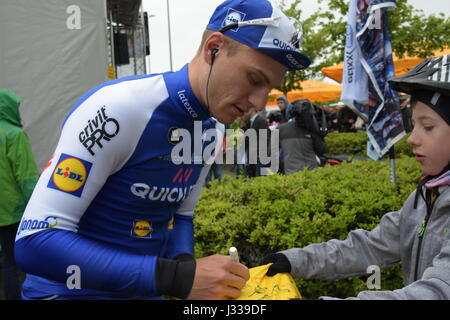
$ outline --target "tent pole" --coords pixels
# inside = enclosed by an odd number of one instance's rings
[[[396,175],[395,158],[395,154],[394,145],[392,145],[392,146],[389,150],[390,168],[390,180],[392,184],[396,184]]]
[[[111,59],[112,65],[114,69],[114,77],[117,78],[117,69],[115,61],[115,55],[114,48],[115,44],[114,37],[113,16],[112,9],[109,12],[110,31],[110,35],[111,51]]]

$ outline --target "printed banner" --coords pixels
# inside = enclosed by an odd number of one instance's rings
[[[390,89],[387,81],[395,75],[388,23],[387,10],[395,9],[397,0],[351,0],[349,11],[349,20],[347,28],[346,49],[346,57],[344,71],[343,89],[341,100],[361,116],[367,122],[367,133],[369,138],[367,152],[368,156],[375,160],[380,158],[387,153],[392,146],[405,135],[397,92]],[[367,83],[368,90],[358,88],[354,83]],[[353,50],[353,56],[347,59],[347,51]],[[365,76],[357,72],[362,69],[365,71]],[[351,84],[349,80],[349,74],[353,76]],[[353,70],[353,74],[349,71]]]

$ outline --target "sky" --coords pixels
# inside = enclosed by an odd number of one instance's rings
[[[151,53],[147,61],[151,68],[147,68],[148,73],[155,73],[164,72],[170,70],[170,63],[172,59],[172,69],[177,70],[190,61],[194,56],[200,44],[201,36],[214,10],[224,0],[142,0],[143,6],[143,10],[148,12],[149,16],[155,15],[149,18],[150,47]],[[426,15],[430,14],[442,12],[450,16],[450,0],[409,0],[408,3],[419,9],[423,10]],[[303,14],[302,18],[306,18],[318,9],[318,5],[317,0],[302,0]],[[169,42],[167,3],[169,3],[170,21],[170,47]],[[272,0],[277,4],[280,0]]]

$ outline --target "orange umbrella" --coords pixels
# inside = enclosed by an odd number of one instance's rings
[[[395,54],[393,56],[395,72],[396,76],[399,76],[405,73],[411,69],[419,63],[425,59],[421,58],[413,57],[406,56],[400,60]],[[337,65],[323,68],[321,70],[324,75],[340,83],[342,82],[342,74],[344,67],[344,63],[342,62]],[[450,49],[446,49],[442,51],[435,52],[434,57],[443,55],[450,54]]]
[[[323,82],[307,80],[300,83],[302,90],[293,90],[287,93],[287,98],[289,102],[302,99],[308,99],[312,102],[323,102],[336,100],[340,98],[341,92],[342,87],[340,85],[328,84]],[[276,99],[283,94],[280,90],[273,89],[269,94],[269,99],[267,105],[272,105],[276,104]]]

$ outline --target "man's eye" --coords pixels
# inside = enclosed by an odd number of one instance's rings
[[[430,131],[433,130],[434,126],[424,126],[424,130],[426,131]]]
[[[259,79],[253,75],[249,75],[248,78],[248,79],[250,83],[250,84],[255,85],[259,85],[260,83]]]

